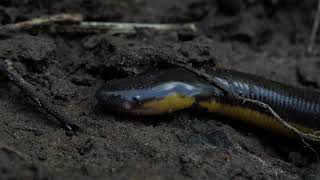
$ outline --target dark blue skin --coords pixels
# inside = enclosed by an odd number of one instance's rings
[[[108,82],[106,85],[98,90],[96,96],[100,104],[102,104],[106,107],[121,112],[137,114],[135,110],[139,110],[139,114],[143,114],[143,110],[139,109],[143,103],[164,98],[172,92],[177,92],[182,95],[187,96],[192,96],[196,98],[196,102],[200,99],[213,99],[224,104],[230,104],[248,108],[268,114],[265,109],[258,107],[254,104],[240,102],[227,96],[217,88],[190,72],[180,68],[175,68],[127,78]],[[307,89],[298,88],[290,86],[256,76],[239,72],[228,70],[224,70],[220,69],[215,71],[210,74],[220,86],[237,95],[250,99],[256,100],[268,104],[282,118],[286,121],[294,123],[312,129],[320,129],[320,95],[319,91]]]
[[[215,91],[213,86],[210,86],[207,82],[200,79],[196,76],[180,68],[178,72],[177,69],[170,69],[168,70],[151,73],[147,75],[142,75],[131,77],[125,79],[115,80],[109,82],[104,86],[97,91],[96,96],[100,104],[111,109],[121,112],[133,114],[144,114],[143,108],[141,110],[141,105],[145,102],[164,98],[173,93],[174,92],[178,93],[181,95],[189,97],[207,97],[212,96]],[[139,113],[136,112],[139,110]]]

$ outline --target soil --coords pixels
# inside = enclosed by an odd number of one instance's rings
[[[1,34],[0,47],[0,57],[12,58],[14,66],[23,77],[50,97],[54,103],[77,117],[76,122],[82,129],[76,136],[67,136],[65,130],[51,117],[44,113],[13,84],[6,78],[0,78],[0,179],[190,179],[320,179],[320,165],[315,153],[297,141],[285,139],[236,124],[229,124],[229,119],[203,115],[188,111],[179,112],[159,117],[135,117],[116,114],[106,111],[98,105],[94,95],[97,89],[109,80],[128,76],[163,68],[170,59],[190,63],[196,68],[212,69],[216,67],[233,69],[258,75],[281,82],[301,87],[320,88],[320,63],[319,38],[316,42],[315,51],[312,55],[306,55],[306,48],[310,37],[317,1],[280,0],[215,0],[134,0],[62,0],[58,1],[42,0],[1,0],[0,5],[0,23],[4,25],[52,14],[67,13],[82,13],[87,21],[139,22],[154,23],[175,23],[196,22],[199,32],[174,31],[170,32],[160,32],[149,30],[139,30],[132,34],[112,33],[89,35],[75,35],[19,32],[12,34]]]

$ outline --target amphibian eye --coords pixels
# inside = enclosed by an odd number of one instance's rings
[[[133,98],[134,101],[140,101],[141,100],[141,96],[139,95],[135,96]]]
[[[306,89],[300,89],[252,75],[234,71],[226,70],[216,70],[211,74],[213,79],[223,85],[225,91],[233,93],[235,95],[228,95],[215,86],[188,71],[180,69],[172,69],[158,72],[153,72],[153,74],[136,76],[129,78],[116,81],[103,88],[97,93],[97,97],[101,104],[124,113],[129,113],[139,115],[155,115],[169,113],[180,110],[190,108],[194,106],[205,111],[225,116],[254,126],[285,135],[294,136],[293,132],[276,120],[276,116],[271,113],[269,109],[261,107],[260,103],[267,105],[290,126],[295,127],[303,133],[314,133],[320,129],[320,123],[313,117],[317,117],[320,113],[320,92]],[[245,99],[236,98],[240,96]]]

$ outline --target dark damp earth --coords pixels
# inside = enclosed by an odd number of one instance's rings
[[[12,34],[0,34],[0,56],[10,58],[14,61],[14,66],[23,77],[46,94],[56,104],[77,117],[76,122],[83,130],[70,138],[53,118],[45,114],[13,84],[6,78],[0,78],[0,179],[158,179],[320,179],[320,164],[316,159],[315,153],[298,142],[293,142],[236,124],[229,123],[229,119],[186,111],[158,117],[131,117],[109,112],[97,105],[94,92],[108,80],[124,77],[162,68],[167,60],[175,60],[190,63],[196,68],[209,69],[215,67],[228,68],[259,75],[271,79],[301,87],[320,88],[319,45],[315,45],[315,53],[307,56],[305,52],[309,38],[317,5],[317,1],[279,0],[243,0],[179,0],[175,1],[167,0],[107,0],[64,0],[58,1],[40,0],[2,0],[0,4],[0,24],[13,23],[51,14],[66,13],[82,13],[87,21],[104,21],[158,23],[176,23],[195,22],[200,31],[196,32],[177,31],[169,32],[159,32],[151,30],[140,30],[133,34],[110,33],[94,35],[75,35],[21,32]],[[320,43],[318,38],[316,44]]]

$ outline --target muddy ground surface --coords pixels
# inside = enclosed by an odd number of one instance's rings
[[[294,85],[320,88],[319,46],[315,45],[315,54],[306,56],[305,52],[309,37],[317,4],[316,1],[284,1],[226,0],[222,1],[204,0],[120,0],[62,0],[58,1],[16,0],[0,1],[0,24],[12,23],[46,15],[65,12],[83,14],[86,20],[97,21],[139,22],[156,23],[174,23],[195,22],[199,28],[198,32],[175,31],[162,33],[149,30],[140,30],[133,34],[110,33],[91,35],[72,35],[40,33],[29,33],[1,34],[0,47],[0,56],[13,59],[15,67],[23,77],[45,93],[52,101],[77,117],[76,121],[83,130],[75,136],[67,136],[65,132],[54,119],[41,112],[34,103],[6,78],[0,78],[0,179],[58,179],[65,178],[76,179],[206,179],[320,179],[320,165],[313,152],[287,140],[257,132],[252,129],[228,123],[229,119],[219,119],[214,116],[208,116],[186,111],[159,117],[133,117],[120,115],[109,112],[98,106],[94,96],[96,90],[108,80],[160,69],[171,59],[190,63],[197,68],[211,69],[215,67],[228,68],[263,76],[267,78]]]

